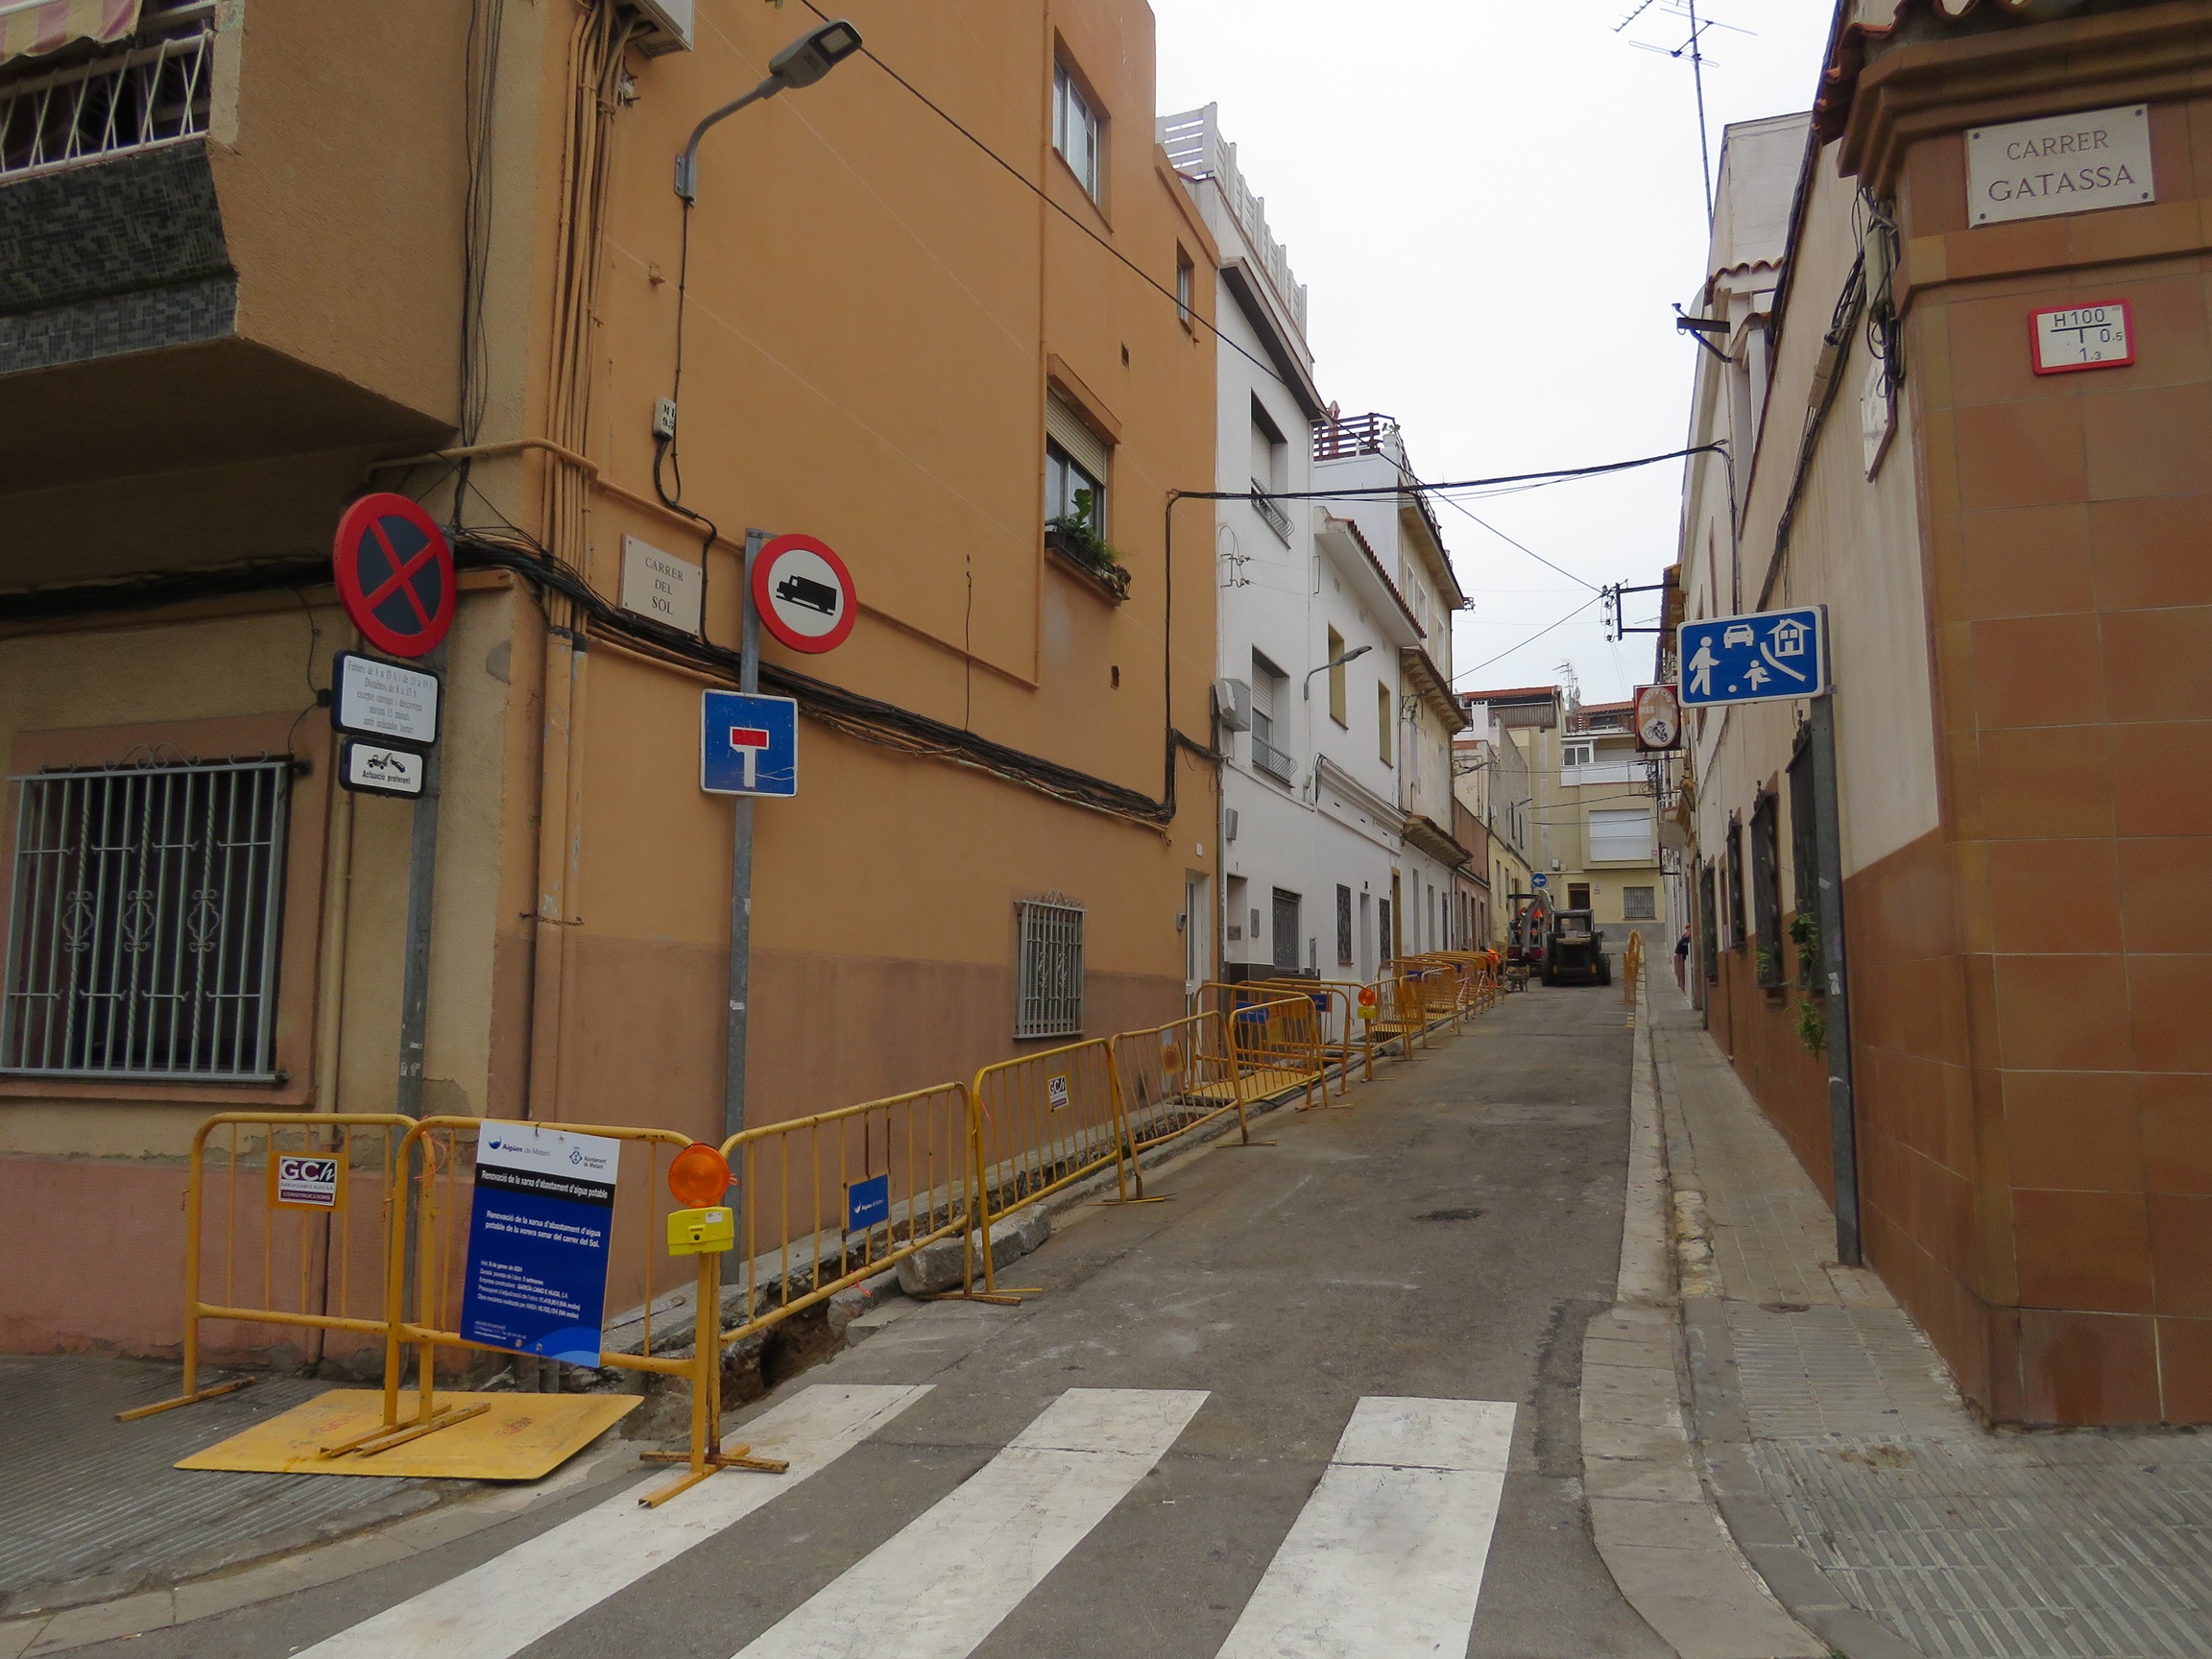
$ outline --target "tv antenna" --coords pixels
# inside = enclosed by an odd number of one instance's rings
[[[1697,0],[1641,0],[1614,30],[1619,35],[1649,12],[1685,20],[1689,31],[1681,45],[1671,47],[1634,38],[1628,42],[1640,49],[1659,53],[1678,60],[1687,58],[1692,65],[1700,142],[1701,177],[1710,229],[1714,215],[1714,191],[1702,76],[1703,66],[1710,60],[1703,52],[1702,39],[1707,31],[1719,29],[1752,37],[1757,32],[1699,15]]]

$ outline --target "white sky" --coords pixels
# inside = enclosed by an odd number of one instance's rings
[[[1349,414],[1378,410],[1402,421],[1413,466],[1431,481],[1603,463],[1682,446],[1695,347],[1672,327],[1672,305],[1699,284],[1707,246],[1691,64],[1629,43],[1680,46],[1689,33],[1678,0],[1656,0],[1623,34],[1613,33],[1638,0],[1157,0],[1160,112],[1218,103],[1221,127],[1309,298],[1321,392]],[[1435,509],[1474,611],[1459,617],[1455,640],[1461,689],[1553,683],[1571,661],[1586,701],[1617,699],[1651,676],[1652,635],[1607,642],[1598,605],[1533,643],[1520,643],[1591,595],[1439,501]],[[1635,473],[1468,501],[1473,513],[1592,583],[1651,583],[1673,557],[1682,467],[1668,462]],[[1809,108],[1833,7],[1824,0],[1698,0],[1699,15],[1756,33],[1708,30],[1705,94],[1715,166],[1723,124]],[[1652,621],[1657,594],[1627,596],[1629,623]]]

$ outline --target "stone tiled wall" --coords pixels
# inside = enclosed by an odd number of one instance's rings
[[[219,339],[233,331],[236,284],[204,142],[195,140],[29,176],[0,186],[0,374]]]

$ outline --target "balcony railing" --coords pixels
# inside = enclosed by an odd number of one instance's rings
[[[1229,208],[1250,241],[1278,294],[1289,309],[1302,335],[1308,326],[1308,290],[1293,277],[1284,246],[1273,239],[1266,223],[1263,200],[1249,188],[1237,164],[1237,146],[1221,137],[1217,124],[1217,106],[1210,105],[1203,108],[1158,118],[1155,134],[1167,153],[1172,167],[1184,178],[1194,181],[1210,179],[1217,180]]]
[[[17,60],[0,73],[0,178],[9,178],[204,135],[207,132],[212,73],[213,0],[193,4],[147,8],[138,33],[90,57],[45,70],[36,60]]]
[[[1253,762],[1255,766],[1286,783],[1294,782],[1297,773],[1297,766],[1292,757],[1274,746],[1255,732],[1253,738]]]
[[[1255,510],[1286,545],[1290,545],[1292,539],[1292,521],[1289,515],[1280,503],[1270,498],[1267,493],[1268,487],[1254,479],[1252,483],[1251,503]]]

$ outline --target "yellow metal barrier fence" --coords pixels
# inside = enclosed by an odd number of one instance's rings
[[[199,1387],[203,1321],[288,1326],[324,1334],[344,1333],[374,1339],[358,1344],[367,1353],[384,1346],[392,1326],[386,1296],[388,1230],[401,1142],[415,1121],[401,1115],[228,1112],[210,1117],[194,1135],[186,1184],[182,1393],[178,1397],[117,1414],[124,1422],[234,1391],[252,1378]],[[227,1129],[216,1148],[221,1229],[212,1263],[207,1249],[209,1142]]]
[[[989,1230],[998,1219],[1112,1165],[1116,1167],[1118,1199],[1127,1202],[1130,1140],[1111,1039],[1094,1039],[982,1068],[972,1087],[977,1220],[986,1293],[998,1294]]]
[[[1338,1095],[1348,1095],[1351,1070],[1355,1059],[1364,1050],[1366,1081],[1373,1081],[1373,1045],[1371,1033],[1359,1029],[1364,1022],[1357,1018],[1356,995],[1359,987],[1337,981],[1272,978],[1248,982],[1277,993],[1306,996],[1313,1002],[1324,1061],[1340,1060]]]
[[[1416,1038],[1425,1046],[1429,1046],[1428,1022],[1418,981],[1386,970],[1380,977],[1364,988],[1373,993],[1377,1016],[1369,1024],[1373,1040],[1386,1047],[1390,1041],[1397,1040],[1402,1059],[1411,1060]]]
[[[740,1132],[721,1147],[733,1169],[738,1261],[733,1269],[739,1316],[720,1333],[725,1346],[775,1325],[975,1222],[976,1205],[974,1107],[968,1085],[956,1082]]]
[[[1644,948],[1642,931],[1631,929],[1623,953],[1623,1001],[1632,1006],[1636,998],[1637,982],[1644,966]]]
[[[1208,982],[1201,989],[1201,998],[1211,996],[1227,1027],[1230,1049],[1250,1100],[1266,1099],[1298,1088],[1305,1095],[1304,1106],[1326,1103],[1326,1072],[1317,1010],[1305,992],[1287,993],[1255,983]],[[1319,1102],[1315,1101],[1315,1089],[1322,1091]]]
[[[488,1407],[438,1407],[436,1400],[436,1353],[440,1347],[512,1352],[467,1338],[459,1330],[478,1138],[485,1129],[542,1129],[614,1140],[647,1154],[619,1160],[608,1245],[611,1301],[620,1305],[635,1294],[644,1312],[639,1353],[602,1350],[601,1366],[684,1379],[692,1391],[689,1472],[641,1502],[657,1505],[722,1467],[776,1468],[744,1458],[742,1447],[726,1454],[720,1444],[719,1254],[699,1253],[691,1269],[666,1267],[666,1216],[674,1208],[665,1181],[669,1163],[692,1142],[679,1132],[639,1127],[434,1117],[423,1118],[409,1131],[398,1155],[413,1186],[409,1202],[394,1205],[388,1259],[387,1304],[396,1313],[405,1307],[407,1244],[412,1234],[415,1299],[413,1317],[394,1317],[388,1334],[382,1428],[323,1452],[325,1455],[373,1455],[480,1415]],[[689,1334],[663,1346],[688,1348],[683,1355],[655,1351],[656,1273],[662,1283],[686,1274],[695,1278]],[[398,1400],[408,1345],[417,1350],[416,1407],[403,1423]]]
[[[1237,1117],[1241,1145],[1253,1145],[1244,1110],[1247,1092],[1219,1014],[1205,1011],[1151,1029],[1118,1034],[1114,1039],[1116,1072],[1134,1156],[1233,1112]],[[1142,1170],[1138,1166],[1137,1192],[1142,1195]]]

